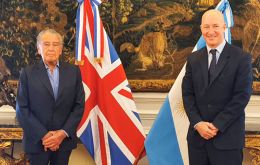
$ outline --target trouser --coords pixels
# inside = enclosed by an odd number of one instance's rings
[[[203,147],[198,148],[188,144],[189,155],[189,159],[190,165],[242,165],[243,157],[243,150],[241,149],[223,150],[217,149],[213,143],[213,141],[207,141]]]
[[[68,165],[70,154],[71,156],[71,150],[69,151],[54,151],[56,152],[49,151],[37,153],[29,154],[27,154],[30,164],[31,165]]]

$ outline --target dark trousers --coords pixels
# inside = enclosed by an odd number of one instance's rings
[[[58,151],[54,152],[50,151],[44,152],[39,153],[27,154],[30,164],[31,165],[68,165],[70,154],[71,156],[71,150],[69,151]]]
[[[195,147],[189,144],[188,143],[189,157],[189,164],[192,165],[242,165],[243,157],[243,153],[242,149],[226,150],[222,150],[218,149],[214,146],[213,141],[207,141],[204,146],[200,148]]]

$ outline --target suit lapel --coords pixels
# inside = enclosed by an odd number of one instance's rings
[[[229,55],[228,50],[229,46],[228,43],[226,43],[224,48],[221,54],[216,67],[215,72],[211,81],[209,85],[210,86],[216,79],[219,75],[223,69],[224,67],[227,63],[229,59]]]
[[[201,57],[200,63],[201,67],[203,76],[204,84],[206,84],[207,87],[208,85],[208,57],[207,50],[205,47],[202,51],[201,55],[200,53]]]
[[[41,61],[38,65],[38,72],[37,76],[39,76],[39,78],[44,86],[45,86],[53,98],[54,98],[54,96],[50,81],[48,75],[48,74],[45,67],[44,63]]]
[[[59,72],[59,85],[58,90],[57,101],[61,95],[63,88],[63,84],[65,84],[61,82],[65,82],[66,77],[65,73],[67,73],[63,70],[65,70],[65,67],[63,63],[61,62],[60,61]]]

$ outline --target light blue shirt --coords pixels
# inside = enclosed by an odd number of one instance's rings
[[[58,60],[57,64],[52,73],[51,72],[50,68],[45,64],[44,64],[46,69],[47,69],[48,76],[52,87],[55,100],[57,99],[59,84],[59,62]],[[68,138],[69,136],[66,131],[61,129],[63,131],[64,131],[65,134]]]
[[[58,60],[57,64],[52,73],[51,72],[50,68],[45,64],[45,66],[47,70],[48,76],[52,87],[55,100],[57,99],[59,84],[59,62]]]
[[[206,44],[208,55],[208,68],[209,68],[212,58],[212,54],[210,52],[211,49],[216,49],[217,50],[216,53],[216,64],[218,62],[220,55],[222,52],[226,43],[226,42],[224,39],[223,41],[220,45],[215,48],[211,48],[207,45]]]

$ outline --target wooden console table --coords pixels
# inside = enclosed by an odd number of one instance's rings
[[[245,148],[250,149],[249,154],[253,157],[252,162],[255,165],[260,165],[260,131],[248,131],[250,132],[246,132],[245,144]]]
[[[22,138],[23,131],[22,130],[15,119],[14,120],[6,119],[1,119],[0,126],[0,164],[3,165],[26,165],[26,161],[25,157],[23,153],[20,154],[20,158],[19,159],[15,159],[13,155],[14,153],[14,142],[21,142]],[[9,154],[4,151],[7,149],[8,149],[11,148],[11,153]]]

